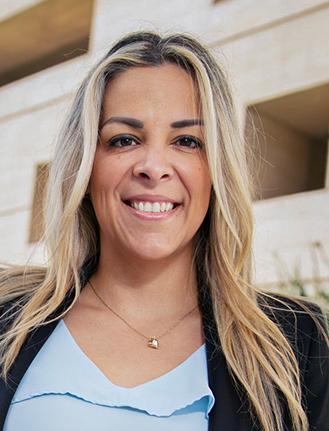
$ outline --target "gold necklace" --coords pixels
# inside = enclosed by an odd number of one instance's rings
[[[95,294],[99,299],[105,306],[125,323],[129,327],[134,331],[144,338],[148,340],[147,345],[149,347],[154,349],[158,349],[159,347],[159,339],[165,335],[171,330],[175,328],[179,323],[195,310],[198,306],[197,304],[192,310],[191,310],[187,313],[177,322],[159,336],[152,336],[150,337],[143,334],[135,328],[129,324],[126,320],[111,308],[101,297],[97,292],[90,280],[88,282],[90,285]]]

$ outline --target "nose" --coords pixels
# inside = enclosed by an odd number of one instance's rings
[[[173,169],[172,165],[168,159],[168,156],[165,149],[159,146],[155,145],[149,145],[148,148],[145,148],[141,157],[135,164],[133,168],[133,175],[138,178],[151,182],[156,183],[160,181],[164,181],[170,179],[173,175]]]

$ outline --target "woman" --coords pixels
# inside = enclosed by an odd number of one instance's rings
[[[329,365],[325,327],[316,306],[261,292],[251,285],[252,210],[244,144],[240,136],[227,79],[211,53],[194,38],[181,34],[164,37],[152,32],[138,32],[122,37],[82,83],[59,139],[51,169],[45,240],[49,258],[47,268],[14,268],[3,270],[1,279],[2,323],[1,347],[2,354],[1,419],[4,430],[110,429],[207,430],[328,431],[329,391],[328,387]]]

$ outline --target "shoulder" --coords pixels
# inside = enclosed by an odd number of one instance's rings
[[[307,300],[296,298],[290,298],[278,295],[270,295],[272,296],[260,299],[260,305],[266,315],[278,325],[290,343],[295,353],[299,367],[303,404],[308,417],[310,430],[314,430],[323,431],[328,429],[327,425],[329,421],[329,347],[327,323],[328,316],[324,315],[319,306]]]
[[[263,312],[272,320],[289,336],[297,333],[304,334],[312,333],[317,327],[320,331],[320,326],[326,331],[326,326],[325,317],[320,307],[315,303],[301,297],[295,297],[276,294],[263,294],[259,295],[258,300],[259,305]]]
[[[10,325],[24,308],[28,302],[39,289],[45,279],[47,268],[42,266],[33,266],[9,265],[0,265],[0,333],[4,333],[6,329]]]
[[[329,380],[329,355],[328,318],[317,304],[301,298],[288,297],[275,294],[268,296],[262,296],[259,302],[260,306],[267,316],[277,324],[290,343],[296,355],[300,367],[301,377],[308,381],[314,378],[316,373],[320,376],[325,377]]]
[[[327,322],[328,316],[325,316],[320,307],[313,302],[302,298],[287,297],[282,295],[274,294],[262,296],[259,301],[259,305],[264,312],[280,329],[289,342],[295,353],[302,373],[307,371],[312,361],[314,362],[319,361],[320,357],[324,359],[329,367],[328,328]]]
[[[0,335],[4,334],[13,322],[21,309],[23,305],[22,305],[24,301],[24,297],[20,296],[18,297],[10,300],[0,305]]]

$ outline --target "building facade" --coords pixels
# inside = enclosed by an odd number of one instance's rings
[[[255,228],[254,246],[255,268],[255,282],[260,285],[271,285],[289,280],[298,287],[299,281],[308,289],[320,288],[329,291],[329,161],[328,138],[329,114],[329,2],[318,0],[268,0],[260,2],[255,0],[125,0],[118,1],[99,0],[2,0],[0,7],[0,49],[2,61],[0,68],[0,190],[0,261],[9,263],[46,262],[43,247],[37,243],[40,231],[43,186],[47,177],[47,165],[51,161],[55,138],[74,93],[89,67],[102,56],[112,42],[128,31],[145,29],[169,32],[182,31],[199,37],[213,47],[232,79],[240,120],[245,129],[247,142],[255,147],[255,154],[259,161],[257,195],[254,200]]]

